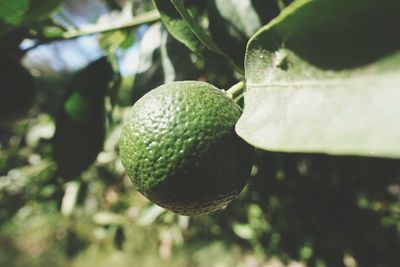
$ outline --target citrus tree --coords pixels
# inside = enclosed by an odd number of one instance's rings
[[[115,244],[122,244],[129,226],[129,208],[134,202],[129,192],[137,190],[154,203],[178,214],[195,215],[218,211],[212,214],[192,217],[189,240],[215,238],[238,244],[269,257],[275,256],[285,263],[294,260],[313,266],[395,266],[400,263],[398,252],[400,245],[400,120],[400,37],[397,28],[400,23],[400,2],[396,0],[241,0],[206,0],[105,1],[101,4],[54,0],[0,0],[0,71],[3,82],[0,91],[0,174],[3,181],[0,186],[0,223],[5,225],[24,207],[33,203],[52,203],[54,210],[69,218],[83,214],[93,216],[95,223],[113,227]],[[67,46],[90,37],[92,49],[101,51],[73,69],[50,68],[63,57]],[[170,225],[181,224],[185,219],[143,201],[141,220],[146,225],[168,218]],[[34,58],[43,47],[58,47],[59,53],[46,64],[35,63]],[[126,64],[131,50],[137,52],[136,65]],[[85,23],[77,23],[72,15],[81,11]],[[98,203],[95,209],[87,208],[90,201]]]

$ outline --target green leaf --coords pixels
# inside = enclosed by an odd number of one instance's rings
[[[184,45],[171,36],[163,26],[161,23],[155,23],[146,31],[139,45],[139,60],[133,83],[133,90],[132,95],[129,99],[131,105],[149,91],[165,83],[178,80],[191,80],[196,79],[198,74],[195,65],[192,63],[189,50],[185,49]]]
[[[161,45],[160,49],[161,55],[161,61],[163,69],[164,77],[164,83],[181,80],[195,80],[198,76],[198,72],[196,68],[191,59],[191,55],[189,51],[185,49],[185,47],[175,39],[164,29],[163,29],[161,33]]]
[[[256,0],[214,0],[209,1],[208,10],[209,26],[210,34],[217,45],[223,49],[225,53],[229,54],[235,61],[239,65],[243,64],[247,41],[262,25],[270,21],[271,19],[279,14],[279,9],[277,3],[274,1]]]
[[[88,119],[89,117],[90,110],[91,104],[90,99],[87,98],[82,95],[80,91],[75,91],[70,95],[64,103],[64,110],[71,120],[78,121],[84,121]]]
[[[191,29],[203,45],[209,50],[213,52],[224,60],[235,69],[238,73],[243,73],[241,67],[237,66],[233,59],[215,44],[211,37],[207,35],[203,29],[198,25],[196,21],[184,5],[182,0],[171,0],[176,9],[180,14],[182,18],[186,21]]]
[[[35,101],[36,95],[36,90],[34,82],[34,79],[28,70],[23,67],[18,59],[13,56],[3,53],[6,55],[0,55],[0,72],[2,83],[0,90],[0,128],[5,127],[10,127],[20,120],[27,117]]]
[[[0,0],[0,37],[7,33],[15,28],[23,26],[28,26],[32,23],[46,18],[53,12],[60,7],[62,0]]]
[[[153,0],[154,5],[155,5],[159,12],[162,20],[165,26],[168,30],[175,38],[181,42],[193,52],[202,55],[204,48],[200,41],[199,41],[197,37],[192,31],[189,24],[184,20],[171,2],[172,1],[158,0]]]
[[[208,49],[218,54],[224,55],[222,54],[224,54],[208,35],[202,29],[188,11],[184,5],[182,0],[171,0],[177,11],[178,11],[182,18],[189,26],[192,31],[197,37],[202,44]]]
[[[124,31],[111,31],[113,32],[106,33],[100,36],[99,39],[99,44],[102,49],[111,53],[114,53],[116,49],[120,48],[122,44],[126,41],[129,35],[130,34]]]
[[[233,27],[237,31],[241,33],[245,34],[245,36],[250,37],[261,27],[261,22],[259,17],[255,9],[251,0],[213,0],[212,2],[222,18]]]
[[[239,73],[243,73],[242,69],[238,66],[236,64],[233,59],[217,46],[214,42],[197,23],[193,17],[188,11],[181,0],[173,0],[169,1],[161,0],[153,0],[154,4],[159,11],[164,24],[170,33],[178,40],[184,44],[193,52],[202,56],[210,56],[219,58],[229,64]]]
[[[1,22],[5,23],[6,24],[17,26],[24,20],[24,16],[28,13],[29,9],[29,4],[30,0],[24,0],[14,1],[10,0],[6,1],[4,0],[0,2],[0,16]]]
[[[241,238],[247,240],[251,240],[255,238],[255,232],[253,228],[249,225],[248,224],[244,224],[234,223],[232,227],[235,234]]]
[[[105,136],[105,109],[104,100],[109,84],[113,77],[113,70],[111,65],[106,58],[102,58],[87,66],[77,74],[71,85],[72,90],[67,95],[56,117],[56,129],[53,140],[54,158],[58,165],[58,169],[59,175],[66,179],[71,179],[78,175],[91,164],[94,162],[98,154],[102,149]]]
[[[139,58],[136,72],[134,77],[132,93],[129,104],[131,105],[134,103],[150,90],[162,84],[164,80],[163,67],[162,67],[160,51],[161,41],[161,35],[162,23],[156,23],[151,25],[145,33],[140,41],[139,46]]]
[[[400,35],[396,33],[395,25],[400,25],[400,2],[396,0],[375,1],[371,0],[298,0],[283,11],[281,15],[256,33],[248,43],[245,62],[247,85],[244,113],[236,128],[239,135],[252,145],[267,150],[290,152],[311,152],[344,155],[355,155],[398,158],[400,154],[400,67]]]

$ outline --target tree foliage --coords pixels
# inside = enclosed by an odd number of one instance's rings
[[[400,24],[400,2],[396,0],[294,0],[209,0],[205,1],[161,0],[146,1],[110,0],[104,1],[0,0],[0,76],[3,82],[0,88],[0,226],[0,266],[42,266],[57,258],[52,266],[66,266],[68,261],[85,266],[94,251],[122,251],[134,255],[139,266],[197,266],[224,258],[226,266],[234,266],[245,255],[270,258],[276,257],[285,263],[295,260],[311,266],[352,266],[349,262],[356,261],[359,266],[399,266],[400,228],[399,99],[399,36],[395,27]],[[236,126],[238,135],[257,149],[251,180],[244,192],[222,212],[190,218],[174,215],[146,201],[133,189],[118,157],[118,141],[121,131],[121,124],[129,109],[140,97],[158,85],[177,80],[201,80],[225,89],[246,80],[246,89],[235,96],[245,111]],[[24,81],[33,81],[36,93],[26,92],[21,105],[17,104],[23,90],[9,90]],[[16,118],[3,119],[7,106],[14,106]],[[114,258],[107,263],[131,266],[129,255],[118,263]],[[146,256],[146,248],[159,255],[159,261]],[[26,103],[34,103],[29,112]]]

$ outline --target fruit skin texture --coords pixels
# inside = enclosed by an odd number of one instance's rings
[[[176,213],[184,215],[192,215],[211,212],[221,209],[235,198],[246,185],[250,173],[253,149],[235,134],[234,127],[241,114],[241,108],[235,103],[222,91],[207,83],[194,81],[167,83],[151,91],[134,104],[123,127],[120,143],[120,154],[122,162],[138,191],[154,203]]]
[[[0,87],[0,127],[9,127],[19,120],[25,117],[32,106],[36,95],[33,78],[29,72],[21,65],[18,59],[8,56],[0,56],[0,75],[2,83]]]

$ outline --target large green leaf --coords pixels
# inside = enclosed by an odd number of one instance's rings
[[[102,58],[90,64],[76,75],[71,85],[71,89],[67,95],[56,117],[56,129],[53,140],[54,148],[54,158],[57,163],[59,175],[66,179],[72,179],[94,162],[98,154],[102,149],[105,136],[105,97],[109,84],[113,77],[113,69],[107,58]]]
[[[298,0],[283,11],[280,16],[259,30],[248,43],[245,65],[246,69],[247,89],[245,96],[245,111],[236,128],[239,135],[254,146],[267,150],[291,152],[312,152],[345,155],[356,155],[386,157],[400,157],[400,36],[396,27],[400,24],[400,1],[396,0],[377,1],[373,0]]]
[[[12,30],[17,27],[29,25],[31,23],[46,18],[60,6],[62,2],[61,0],[0,0],[0,37],[6,33]]]
[[[0,87],[0,129],[3,127],[8,127],[12,125],[17,121],[23,118],[27,117],[30,109],[33,105],[36,96],[36,92],[32,75],[20,64],[19,60],[9,55],[0,55],[0,69],[2,84]]]
[[[195,80],[198,76],[198,71],[195,65],[192,61],[190,52],[179,42],[175,39],[163,28],[161,36],[161,48],[160,46],[161,62],[163,67],[164,79],[164,83],[175,81],[186,80]]]
[[[163,83],[164,79],[163,67],[161,61],[161,56],[160,47],[162,42],[161,37],[162,27],[161,23],[155,23],[149,27],[145,33],[140,41],[138,50],[139,52],[139,57],[136,72],[134,76],[133,86],[131,95],[129,98],[128,104],[131,105],[139,99],[145,94],[152,89],[155,88]]]
[[[142,37],[139,46],[139,58],[136,72],[135,74],[132,95],[129,99],[129,104],[131,105],[149,91],[164,83],[180,80],[192,80],[196,79],[198,74],[194,64],[192,62],[190,56],[190,51],[186,49],[184,45],[171,36],[161,23],[152,24]]]
[[[153,0],[154,4],[160,13],[163,22],[165,26],[172,35],[186,46],[193,52],[197,54],[202,54],[204,50],[203,46],[197,37],[192,31],[190,25],[184,20],[171,2],[172,1],[158,0]]]
[[[16,25],[20,24],[23,19],[25,14],[28,12],[29,8],[29,0],[14,1],[8,0],[10,1],[1,1],[0,4],[1,7],[0,12],[0,17],[2,22],[11,25]]]
[[[189,13],[187,9],[184,5],[182,0],[171,0],[177,11],[178,11],[182,18],[188,25],[192,31],[202,44],[203,46],[212,51],[218,54],[224,55],[224,53],[204,31],[197,23],[193,16]]]
[[[223,48],[224,52],[231,56],[238,65],[243,65],[246,48],[246,44],[249,38],[264,24],[268,22],[279,14],[279,9],[276,0],[210,0],[207,7],[209,23],[208,28],[213,39],[218,46]]]
[[[193,52],[202,56],[213,57],[229,64],[239,73],[243,73],[242,67],[237,66],[233,59],[217,46],[210,36],[203,30],[186,8],[182,0],[172,0],[168,1],[162,0],[153,0],[154,4],[160,13],[162,21],[172,36],[181,42]]]
[[[253,35],[261,26],[261,22],[259,17],[257,13],[252,4],[251,0],[213,0],[212,3],[218,11],[221,17],[234,27],[236,31],[244,34],[249,37]]]

